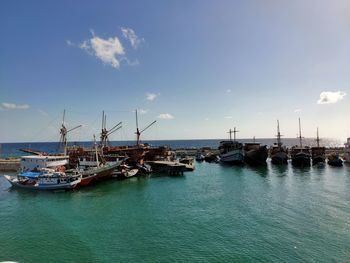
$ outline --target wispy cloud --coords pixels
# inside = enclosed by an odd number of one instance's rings
[[[128,40],[133,48],[136,49],[144,42],[145,42],[144,38],[139,38],[136,34],[134,30],[130,28],[123,28],[122,26],[121,30],[124,37],[125,38]]]
[[[226,93],[231,93],[232,90],[230,89],[228,89],[227,88]]]
[[[329,104],[336,103],[341,100],[346,96],[346,93],[341,91],[334,92],[328,91],[323,91],[325,92],[321,92],[319,100],[318,99],[317,104]]]
[[[148,110],[144,109],[138,109],[138,112],[143,115],[148,113]]]
[[[169,119],[167,120],[171,119],[174,119],[174,116],[168,113],[165,113],[161,114],[157,117],[160,119]]]
[[[36,110],[43,116],[47,116],[50,115],[46,112],[40,109]]]
[[[7,110],[25,110],[30,108],[31,107],[27,104],[18,104],[3,102],[2,104],[1,102],[0,109]]]
[[[223,118],[228,119],[232,119],[234,117],[230,116],[226,116]]]
[[[303,110],[301,109],[297,108],[299,109],[295,109],[294,112],[297,113],[301,112]]]
[[[154,101],[159,95],[160,94],[150,93],[146,93],[146,99],[150,101]]]
[[[203,120],[208,121],[209,121],[209,118],[207,117]]]

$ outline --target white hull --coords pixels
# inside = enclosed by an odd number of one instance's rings
[[[73,189],[81,180],[80,178],[75,180],[72,182],[64,182],[60,181],[59,183],[55,182],[42,184],[37,182],[36,183],[34,179],[32,184],[25,184],[22,182],[18,180],[17,176],[12,176],[4,175],[5,178],[10,182],[12,186],[25,189],[42,190],[66,190]]]

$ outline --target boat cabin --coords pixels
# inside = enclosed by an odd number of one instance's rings
[[[68,164],[69,156],[47,156],[37,155],[34,155],[30,156],[22,156],[21,159],[20,163],[20,167],[22,171],[30,171],[35,169],[48,168],[54,168],[60,166],[64,166]]]

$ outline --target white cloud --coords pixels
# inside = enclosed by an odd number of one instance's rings
[[[208,121],[209,121],[209,118],[208,117],[203,120]]]
[[[146,93],[146,99],[150,101],[152,101],[156,99],[159,94],[151,93]]]
[[[111,37],[107,39],[102,39],[104,38],[99,37],[92,31],[93,38],[84,41],[78,45],[77,45],[80,49],[84,50],[91,55],[94,55],[104,63],[109,65],[115,68],[119,68],[120,64],[120,60],[124,58],[123,55],[125,54],[124,49],[121,43],[117,37]],[[75,44],[68,40],[67,39],[66,43],[70,46],[76,46]]]
[[[301,112],[303,110],[301,109],[295,109],[294,112],[297,113]]]
[[[226,116],[223,118],[228,119],[232,119],[234,117],[230,116]]]
[[[19,104],[9,103],[3,102],[2,104],[1,102],[0,108],[6,110],[14,110],[19,109],[23,110],[28,109],[31,107],[27,104]]]
[[[226,93],[231,93],[232,90],[230,89],[228,89],[227,88]]]
[[[336,103],[344,98],[346,94],[345,92],[337,91],[338,92],[325,91],[323,92],[321,92],[319,100],[316,102],[319,104],[329,104]]]
[[[174,116],[168,113],[162,113],[164,114],[160,114],[158,117],[158,118],[163,119],[174,119]]]
[[[144,38],[139,38],[136,34],[134,30],[130,28],[123,28],[122,26],[121,30],[123,34],[123,35],[126,39],[130,41],[131,46],[135,49],[136,49],[145,41]]]

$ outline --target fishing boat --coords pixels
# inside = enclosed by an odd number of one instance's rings
[[[36,172],[22,172],[17,175],[12,176],[8,175],[3,176],[11,183],[11,185],[15,187],[36,190],[70,190],[76,187],[81,181],[81,175],[79,172],[71,173],[59,172],[52,169],[44,168],[39,170]]]
[[[279,122],[277,119],[277,143],[276,143],[270,148],[270,152],[271,162],[278,165],[281,164],[287,164],[288,162],[288,149],[284,146],[282,144],[280,131],[279,126]]]
[[[255,142],[251,142],[253,143],[245,143],[244,146],[244,161],[248,164],[254,166],[260,166],[267,165],[266,161],[268,157],[268,152],[267,147],[266,145],[262,146],[260,145],[262,144]]]
[[[236,133],[238,132],[235,126],[233,132],[230,128],[229,132],[229,141],[221,141],[219,147],[220,157],[220,161],[224,163],[236,164],[241,165],[244,163],[243,146],[243,144],[237,141],[236,138]],[[234,134],[234,138],[232,141],[232,132]]]
[[[197,162],[201,162],[204,161],[204,156],[201,151],[197,151],[195,159]]]
[[[341,167],[343,164],[343,160],[340,158],[338,153],[332,152],[334,153],[329,154],[328,157],[328,165],[337,167]]]
[[[299,120],[299,146],[293,146],[291,150],[291,153],[292,165],[300,167],[304,167],[312,165],[311,164],[311,159],[310,148],[306,146],[303,146],[302,141],[301,130],[300,117]]]
[[[321,147],[320,145],[320,141],[318,129],[317,127],[317,139],[316,137],[317,146],[311,147],[311,151],[312,165],[321,165],[325,163],[326,155],[325,151],[326,151],[325,147]]]
[[[102,159],[102,162],[99,161],[99,155],[97,149],[96,140],[95,142],[95,137],[94,135],[95,153],[94,160],[92,159],[85,159],[88,157],[82,157],[79,161],[79,168],[81,172],[82,176],[79,186],[86,186],[90,184],[95,181],[99,181],[104,180],[111,178],[113,173],[120,165],[125,160],[121,160],[114,162],[106,162]],[[102,157],[100,154],[100,158],[103,158]]]
[[[129,178],[135,176],[139,171],[138,169],[134,169],[126,164],[124,163],[122,163],[118,168],[116,172],[113,172],[112,176],[120,179]]]
[[[343,157],[344,163],[350,163],[350,138],[347,138],[347,142],[344,145],[344,153]]]

